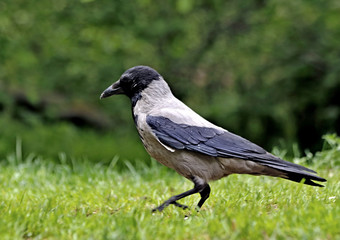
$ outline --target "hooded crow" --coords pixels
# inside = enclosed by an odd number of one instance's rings
[[[174,170],[194,183],[194,188],[172,197],[152,211],[161,211],[170,204],[186,209],[187,206],[181,204],[177,201],[192,194],[199,193],[201,198],[197,205],[199,210],[209,197],[210,191],[209,182],[235,173],[240,174],[263,175],[278,177],[313,186],[322,186],[312,180],[324,182],[327,180],[318,176],[315,171],[293,163],[285,161],[273,155],[257,145],[241,137],[211,123],[196,113],[173,95],[167,83],[157,71],[147,66],[136,66],[124,72],[118,81],[114,83],[101,94],[100,99],[114,95],[123,94],[131,99],[133,117],[140,137],[148,153],[160,163]]]

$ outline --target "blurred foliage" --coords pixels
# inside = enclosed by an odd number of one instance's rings
[[[330,168],[335,170],[340,168],[340,137],[334,134],[329,134],[324,136],[323,135],[324,142],[324,146],[323,150],[316,153],[313,160],[313,154],[310,153],[306,154],[307,163],[315,162],[319,165],[323,166],[324,167],[326,166]]]
[[[322,149],[314,154],[307,149],[304,154],[299,150],[297,145],[295,143],[292,150],[293,154],[294,152],[293,157],[287,156],[287,149],[279,149],[278,147],[274,147],[272,151],[275,155],[292,162],[302,165],[311,165],[311,164],[315,165],[315,169],[328,168],[335,171],[340,168],[340,137],[335,134],[327,134],[322,137],[323,139],[323,145]]]
[[[66,155],[69,161],[77,160],[106,163],[110,163],[113,158],[118,158],[122,162],[128,160],[133,164],[139,161],[149,162],[150,158],[141,144],[137,133],[126,136],[126,133],[123,131],[98,134],[92,130],[88,129],[80,129],[69,124],[64,123],[49,125],[35,124],[29,128],[13,121],[10,125],[5,119],[0,119],[1,126],[7,126],[0,131],[0,157],[4,158],[15,151],[17,158],[25,158],[30,155],[35,156],[39,156],[52,161],[62,161]]]
[[[322,1],[278,0],[229,1],[183,0],[160,2],[145,0],[129,1],[67,0],[49,1],[1,0],[0,5],[0,116],[9,126],[0,126],[13,129],[12,140],[30,130],[39,131],[37,126],[48,125],[41,130],[59,129],[60,120],[66,120],[80,126],[90,127],[106,137],[109,130],[115,143],[123,135],[130,141],[119,144],[132,144],[137,139],[129,136],[133,128],[128,100],[120,96],[100,102],[98,98],[102,90],[118,78],[124,70],[135,65],[149,65],[159,71],[169,83],[175,95],[209,120],[270,149],[282,139],[285,145],[297,141],[302,149],[308,148],[314,151],[321,148],[321,136],[328,132],[340,132],[340,20],[340,3],[335,0]],[[72,127],[68,126],[68,131],[58,131],[55,140],[67,143]],[[47,149],[51,144],[33,139]],[[95,136],[93,132],[91,143],[95,144]]]

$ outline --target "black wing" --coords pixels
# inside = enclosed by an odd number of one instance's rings
[[[165,117],[157,116],[148,116],[146,120],[148,124],[161,143],[175,149],[182,149],[189,150],[216,157],[231,158],[235,158],[257,162],[261,164],[287,173],[287,176],[294,181],[301,181],[303,177],[307,176],[312,179],[320,181],[324,181],[326,180],[310,173],[316,173],[315,171],[293,163],[285,161],[269,153],[259,146],[237,135],[221,129],[204,127],[193,126],[185,124],[178,124]],[[289,177],[292,173],[304,174],[301,178],[294,176]],[[305,184],[318,185],[311,181],[306,178]]]

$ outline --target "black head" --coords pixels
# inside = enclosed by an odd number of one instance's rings
[[[114,83],[101,94],[100,98],[105,98],[114,95],[120,94],[124,94],[131,98],[138,94],[148,86],[152,81],[156,81],[160,79],[160,74],[155,70],[150,67],[146,66],[135,66],[125,71],[117,82]]]

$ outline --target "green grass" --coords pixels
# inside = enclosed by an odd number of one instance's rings
[[[0,161],[0,239],[340,239],[340,206],[339,202],[340,184],[340,172],[338,167],[317,169],[322,176],[328,179],[325,188],[317,188],[269,177],[258,177],[243,175],[233,175],[219,181],[211,183],[212,193],[200,212],[196,212],[194,207],[199,199],[198,193],[179,202],[190,206],[189,211],[170,206],[160,213],[151,213],[152,209],[171,196],[192,188],[192,183],[153,161],[149,164],[140,163],[134,166],[126,162],[126,169],[122,171],[116,169],[118,158],[113,159],[110,165],[104,165],[66,159],[66,155],[60,156],[60,161],[48,161],[32,155],[23,160],[20,147],[15,154]]]

